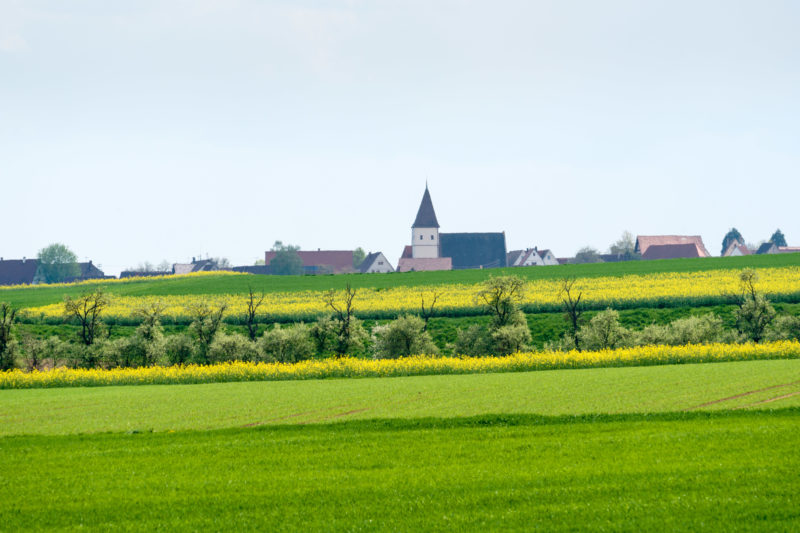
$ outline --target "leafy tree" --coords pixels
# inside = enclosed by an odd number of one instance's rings
[[[257,345],[242,334],[236,333],[228,334],[224,332],[219,332],[214,338],[209,347],[208,352],[208,358],[209,362],[214,363],[233,361],[256,361],[259,357]]]
[[[578,264],[589,263],[597,263],[602,261],[597,250],[591,247],[584,247],[579,249],[573,261],[573,262]]]
[[[13,331],[15,326],[16,314],[16,309],[13,309],[7,302],[0,302],[0,371],[14,369],[17,349],[17,343],[13,336]]]
[[[412,315],[405,315],[385,325],[377,326],[372,330],[375,338],[375,358],[393,358],[419,354],[434,355],[439,352],[425,328],[425,322],[420,317]]]
[[[366,254],[363,248],[359,247],[354,250],[353,255],[353,268],[358,269],[365,258]]]
[[[589,323],[581,327],[578,336],[584,348],[590,350],[611,349],[625,346],[630,338],[630,332],[619,324],[619,314],[616,310],[608,309],[599,313],[592,318]]]
[[[38,259],[37,278],[46,283],[57,283],[62,282],[70,278],[74,278],[80,276],[80,268],[77,262],[77,258],[76,254],[63,244],[58,243],[54,243],[40,250],[38,254]]]
[[[739,231],[735,228],[731,228],[726,234],[723,239],[722,245],[721,256],[727,249],[731,243],[735,242],[744,243],[744,239]]]
[[[503,355],[519,351],[527,347],[531,340],[530,332],[524,314],[519,308],[524,296],[525,281],[517,276],[494,276],[483,282],[481,287],[476,296],[479,301],[483,303],[492,318],[487,331],[489,351],[495,355]],[[462,341],[466,340],[465,336]]]
[[[737,308],[734,313],[738,330],[756,343],[761,341],[764,337],[765,331],[776,317],[776,311],[764,295],[757,291],[755,284],[759,279],[754,269],[745,269],[740,274],[740,284],[741,292],[737,299]]]
[[[64,307],[64,314],[67,319],[76,319],[81,327],[80,335],[80,339],[84,346],[91,346],[99,336],[103,330],[103,324],[101,318],[103,311],[108,307],[110,300],[104,292],[102,288],[99,288],[92,292],[83,294],[79,297],[75,299],[69,296],[65,296]]]
[[[624,260],[632,260],[641,258],[640,254],[635,252],[635,241],[633,235],[628,231],[624,231],[620,239],[611,245],[609,251],[612,254],[619,255]]]
[[[771,325],[766,337],[769,340],[800,340],[800,317],[788,315],[780,315]]]
[[[182,365],[187,363],[193,359],[195,352],[195,345],[192,338],[189,335],[181,333],[181,334],[170,335],[166,337],[165,348],[165,353],[168,361],[174,365]]]
[[[303,265],[302,260],[297,252],[300,246],[289,245],[285,245],[280,241],[276,241],[271,250],[277,253],[270,262],[270,267],[272,274],[281,275],[298,275],[303,274]]]
[[[302,323],[283,328],[278,324],[271,330],[265,331],[258,343],[259,348],[265,359],[269,361],[276,361],[286,363],[292,363],[308,359],[314,354],[314,342],[311,337],[309,327]]]
[[[780,229],[777,229],[770,238],[769,241],[776,245],[776,246],[783,247],[787,246],[786,240],[784,235]]]

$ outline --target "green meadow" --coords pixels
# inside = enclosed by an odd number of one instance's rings
[[[0,391],[0,521],[3,530],[170,530],[401,531],[483,530],[522,531],[672,530],[791,531],[800,528],[797,494],[800,487],[800,361],[790,360],[476,375],[307,381]]]

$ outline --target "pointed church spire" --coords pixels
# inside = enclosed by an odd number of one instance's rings
[[[417,215],[412,228],[438,228],[440,227],[438,223],[426,181],[426,187]]]

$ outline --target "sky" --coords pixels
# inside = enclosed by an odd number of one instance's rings
[[[206,255],[227,257],[233,264],[251,264],[278,240],[309,250],[362,248],[385,253],[393,265],[411,239],[411,227],[427,181],[442,232],[505,231],[508,250],[539,246],[565,258],[586,245],[604,251],[626,230],[636,234],[700,234],[711,254],[719,254],[724,233],[736,226],[748,242],[759,243],[780,227],[791,245],[800,245],[800,97],[800,3],[792,1],[436,1],[432,0],[354,1],[141,0],[136,2],[0,0],[0,258],[34,257],[46,244],[62,242],[112,275],[143,262],[182,262]]]

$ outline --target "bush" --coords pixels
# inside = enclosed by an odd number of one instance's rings
[[[734,332],[729,331],[724,328],[722,319],[712,313],[698,317],[694,316],[678,319],[666,325],[653,325],[645,327],[642,331],[633,333],[633,343],[639,345],[671,345],[704,344],[719,342],[733,342],[737,340]]]
[[[581,327],[578,333],[578,337],[582,348],[588,350],[597,350],[609,348],[617,348],[627,346],[630,340],[631,335],[629,331],[620,325],[619,320],[619,313],[612,309],[608,309],[599,313],[592,318],[589,323]]]
[[[412,315],[405,315],[387,324],[373,328],[373,332],[375,347],[374,358],[379,359],[395,358],[404,356],[424,354],[432,355],[438,354],[438,350],[432,340],[430,335],[425,329],[425,323],[420,317]]]
[[[208,363],[215,363],[233,361],[257,361],[259,358],[259,354],[256,344],[243,335],[236,333],[228,334],[224,332],[219,332],[215,336],[208,349],[207,354]]]
[[[453,351],[455,355],[478,356],[488,355],[490,353],[489,338],[489,333],[487,327],[476,324],[472,324],[466,329],[458,330],[457,336]]]
[[[800,317],[786,315],[782,315],[775,320],[767,332],[766,338],[769,340],[787,340],[800,339]]]
[[[500,356],[528,350],[530,349],[531,335],[527,323],[522,323],[512,324],[500,327],[491,331],[490,337],[492,354]]]
[[[189,335],[183,334],[177,334],[166,337],[164,349],[167,361],[173,365],[182,365],[187,363],[194,359],[195,348],[193,339]]]
[[[259,349],[263,358],[268,361],[275,361],[285,363],[292,363],[311,358],[314,352],[314,342],[310,334],[310,328],[302,323],[283,328],[276,324],[273,329],[265,331],[258,343]]]

